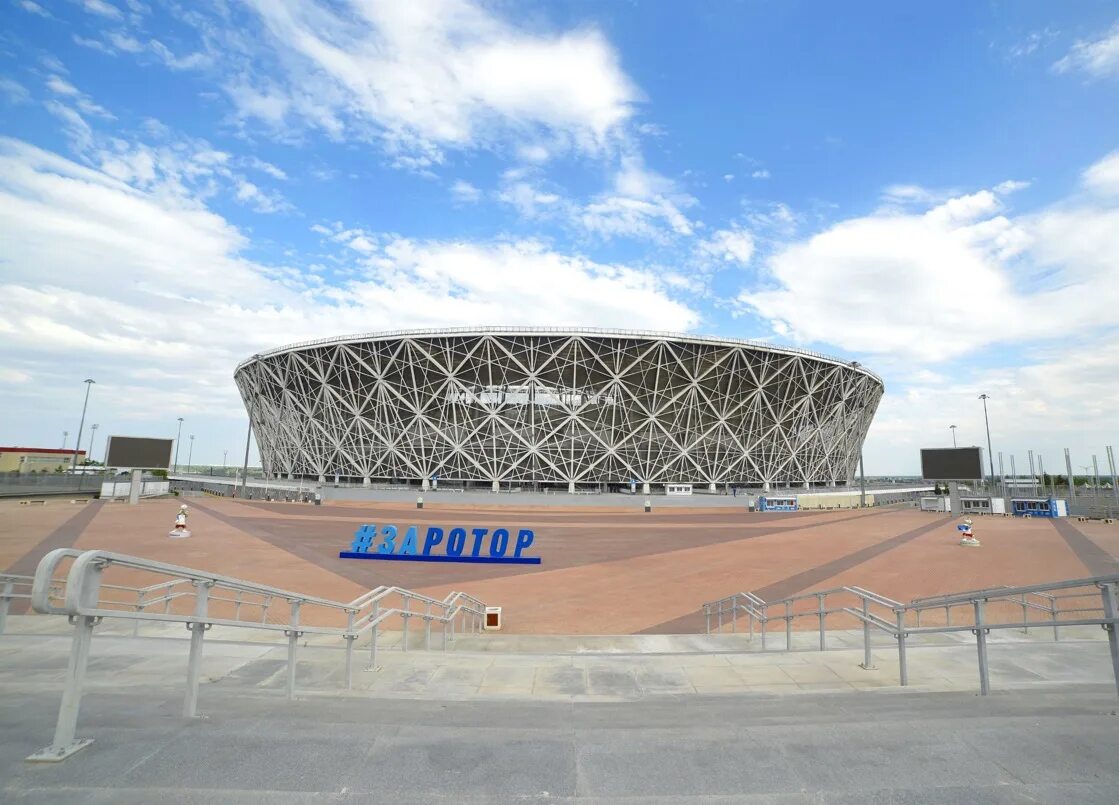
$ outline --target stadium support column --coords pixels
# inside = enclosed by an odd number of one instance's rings
[[[568,480],[568,494],[575,494],[575,480]]]
[[[500,492],[500,482],[497,478],[492,481],[492,492],[496,493]]]

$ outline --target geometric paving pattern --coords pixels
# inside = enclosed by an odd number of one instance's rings
[[[881,379],[856,363],[846,363],[811,352],[739,340],[620,330],[551,328],[466,328],[406,331],[343,337],[294,345],[254,356],[237,367],[235,378],[252,420],[265,470],[274,475],[385,481],[527,482],[568,488],[605,483],[786,484],[838,484],[851,482],[864,438],[884,390]]]

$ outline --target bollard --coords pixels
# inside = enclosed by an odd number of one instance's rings
[[[989,630],[985,628],[984,611],[984,601],[974,601],[975,629],[972,630],[977,639],[977,648],[980,679],[980,695],[989,695],[989,673],[986,635]]]
[[[868,608],[869,600],[863,597],[862,603],[864,642],[864,661],[861,667],[865,670],[876,670],[872,663],[871,643],[869,613]]]
[[[416,507],[418,510],[422,510],[424,505],[423,498],[422,496],[417,496]]]
[[[644,511],[647,513],[651,512],[651,501],[647,497],[644,501]]]
[[[897,632],[899,663],[899,681],[901,686],[907,686],[908,682],[906,656],[906,638],[904,618],[904,611],[898,611],[896,616],[897,620]]]

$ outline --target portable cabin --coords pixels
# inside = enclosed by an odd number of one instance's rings
[[[763,496],[758,499],[758,511],[798,511],[797,496]]]
[[[920,510],[930,512],[948,512],[950,509],[950,499],[946,496],[926,496],[920,498]]]
[[[1067,515],[1067,508],[1064,500],[1057,500],[1053,498],[1011,498],[1011,513],[1015,516],[1026,516],[1054,518]]]

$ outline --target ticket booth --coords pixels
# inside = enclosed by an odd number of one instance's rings
[[[798,507],[797,496],[791,496],[777,497],[775,496],[763,496],[758,499],[757,511],[797,511]]]
[[[1011,503],[1013,516],[1024,516],[1053,518],[1067,516],[1067,507],[1065,501],[1052,498],[1012,498]]]
[[[673,496],[689,496],[693,494],[693,488],[692,484],[679,484],[667,484],[665,488],[666,490],[666,495]]]

